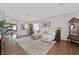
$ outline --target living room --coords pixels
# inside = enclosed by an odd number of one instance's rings
[[[71,45],[69,39],[68,41],[69,31],[69,22],[72,18],[76,17],[75,18],[79,19],[79,10],[78,6],[79,4],[72,3],[72,4],[65,3],[61,4],[59,3],[43,4],[30,4],[32,3],[26,4],[16,4],[18,3],[12,4],[7,4],[3,3],[5,4],[0,4],[1,9],[0,14],[0,16],[1,22],[4,18],[7,22],[11,23],[9,25],[12,30],[10,31],[10,35],[7,36],[9,37],[5,39],[7,40],[3,40],[2,47],[3,47],[2,50],[2,54],[5,55],[19,55],[17,54],[21,55],[21,54],[25,55],[29,54],[27,55],[50,55],[55,54],[59,55],[64,54],[62,55],[75,54],[79,54],[79,52],[75,50],[78,50],[79,49],[78,44],[74,44],[74,43],[72,44],[71,42]],[[59,31],[59,35],[57,34]],[[63,52],[60,52],[61,51]]]

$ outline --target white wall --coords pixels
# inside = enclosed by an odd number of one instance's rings
[[[68,21],[72,18],[75,17],[79,17],[79,11],[75,11],[77,12],[73,12],[61,15],[53,17],[45,18],[48,20],[53,20],[51,21],[52,23],[52,28],[47,28],[50,30],[55,31],[56,29],[56,27],[62,27],[61,32],[61,39],[66,40],[67,40],[67,38],[69,34],[69,25]],[[43,28],[42,26],[41,30],[45,29]],[[40,22],[40,24],[41,24],[41,23]]]
[[[5,18],[5,11],[0,10],[0,20]]]
[[[62,27],[61,36],[62,39],[66,40],[68,36],[69,32],[69,25],[68,21],[72,18],[75,17],[79,17],[79,11],[75,11],[77,12],[74,12],[62,15],[58,16],[54,18],[54,23],[55,21],[54,25],[55,27],[55,24],[59,24],[57,25]]]

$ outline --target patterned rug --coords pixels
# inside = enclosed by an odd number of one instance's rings
[[[25,38],[23,38],[15,40],[17,41],[17,42],[24,50],[28,55],[46,55],[49,51],[55,44],[55,41],[51,41],[50,43],[43,42],[41,39],[35,40],[34,40],[29,37]]]

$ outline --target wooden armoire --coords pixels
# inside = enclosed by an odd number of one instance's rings
[[[79,19],[74,17],[75,18],[72,18],[69,22],[69,38],[68,36],[69,41],[72,41],[70,42],[75,41],[79,41]]]

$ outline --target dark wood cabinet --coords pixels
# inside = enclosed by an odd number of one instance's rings
[[[79,19],[75,18],[72,18],[69,22],[69,35],[68,40],[71,41],[79,41]]]

